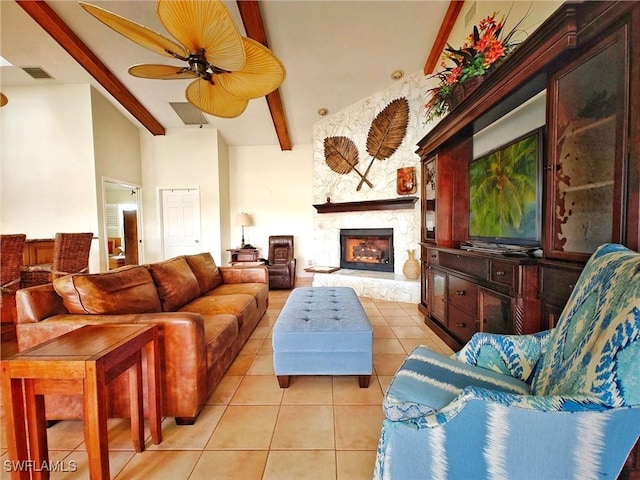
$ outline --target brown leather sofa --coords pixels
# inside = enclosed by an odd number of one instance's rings
[[[97,274],[75,274],[56,279],[53,283],[19,290],[16,295],[18,314],[16,329],[19,350],[23,350],[85,325],[111,323],[146,323],[159,325],[162,398],[162,416],[174,417],[178,424],[194,423],[208,396],[219,382],[266,311],[268,304],[268,273],[265,267],[218,267],[209,253],[202,254],[182,256],[162,262],[140,266],[128,266]],[[82,398],[71,396],[47,396],[46,401],[47,420],[82,418]],[[111,417],[129,417],[128,380],[126,373],[110,385],[109,410]]]
[[[291,289],[295,287],[296,262],[294,255],[294,237],[290,235],[269,236],[269,250],[267,267],[269,272],[269,289]]]

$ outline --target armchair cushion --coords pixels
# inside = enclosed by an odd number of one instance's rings
[[[530,388],[528,384],[519,379],[477,366],[463,363],[454,358],[439,354],[424,346],[417,346],[407,358],[392,380],[384,399],[383,407],[386,418],[395,421],[405,421],[430,416],[428,423],[439,423],[447,418],[439,412],[463,393],[466,387],[474,386],[499,392],[522,394],[529,394]]]
[[[494,371],[512,376],[526,382],[530,383],[532,375],[537,371],[537,367],[548,343],[550,332],[546,331],[531,335],[503,335],[487,333],[477,333],[472,338],[460,351],[455,354],[456,359],[470,365],[476,365]]]

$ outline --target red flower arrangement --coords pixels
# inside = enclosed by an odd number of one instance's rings
[[[425,106],[427,110],[427,122],[446,113],[449,109],[449,103],[452,92],[473,77],[485,75],[498,61],[504,58],[514,50],[519,43],[513,42],[513,36],[522,20],[506,35],[502,37],[503,30],[505,23],[505,16],[500,21],[496,20],[497,12],[481,20],[458,50],[448,44],[443,54],[441,66],[443,70],[436,73],[431,77],[440,79],[440,86],[429,90],[430,94],[429,100]]]

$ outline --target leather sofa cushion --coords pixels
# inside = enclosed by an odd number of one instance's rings
[[[148,265],[148,268],[154,280],[162,306],[162,311],[175,311],[184,305],[200,295],[200,288],[197,280],[193,272],[184,257],[178,257],[161,262]]]
[[[200,254],[188,255],[184,257],[195,276],[198,282],[200,289],[200,293],[203,294],[223,284],[222,276],[213,258],[209,252],[204,252]]]
[[[204,317],[204,331],[207,353],[207,367],[212,366],[225,350],[234,344],[239,332],[237,318],[232,315],[213,315]]]
[[[224,284],[207,293],[206,296],[232,295],[235,294],[247,294],[252,296],[255,298],[258,308],[266,308],[268,305],[268,300],[269,290],[266,284],[262,283],[240,283],[236,284]]]
[[[255,315],[258,310],[254,297],[247,294],[231,294],[227,295],[203,296],[196,299],[183,306],[180,311],[199,313],[204,316],[222,314],[230,314],[236,316],[238,320],[238,327],[242,328],[245,319],[250,317],[251,315]]]
[[[142,266],[131,266],[108,272],[93,274],[79,274],[69,275],[55,279],[52,284],[57,293],[62,297],[64,305],[69,313],[84,314],[105,314],[109,315],[131,313],[154,313],[162,311],[160,300],[152,277],[147,269]]]

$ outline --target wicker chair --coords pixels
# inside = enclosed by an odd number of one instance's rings
[[[20,287],[20,272],[23,262],[23,252],[26,236],[25,234],[8,234],[4,235],[0,235],[0,282],[1,286],[0,313],[2,322],[14,322],[16,318],[16,310],[15,293]]]
[[[54,244],[53,258],[51,264],[47,264],[33,265],[24,267],[22,273],[23,279],[28,278],[25,282],[32,286],[42,284],[50,283],[56,278],[73,273],[82,273],[88,271],[88,263],[93,233],[56,233]]]

